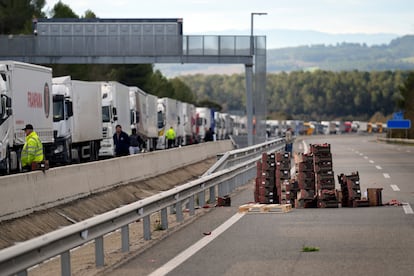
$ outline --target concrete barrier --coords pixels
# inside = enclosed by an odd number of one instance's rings
[[[48,208],[80,198],[121,185],[159,175],[175,169],[213,157],[220,153],[226,152],[233,149],[230,140],[224,140],[159,151],[93,162],[50,169],[44,172],[39,171],[0,177],[0,221],[23,216],[35,211]]]

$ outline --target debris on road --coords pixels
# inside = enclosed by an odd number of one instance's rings
[[[330,143],[322,144],[310,144],[310,152],[306,153],[298,153],[294,156],[296,171],[295,175],[291,175],[291,157],[289,152],[263,153],[261,160],[257,161],[256,168],[256,177],[254,193],[255,203],[272,205],[277,204],[283,205],[288,204],[297,208],[323,208],[356,207],[382,206],[381,188],[368,188],[365,197],[362,198],[360,180],[358,171],[352,173],[348,175],[342,173],[337,177],[342,190],[335,190],[335,178],[333,170],[333,163]],[[265,212],[262,207],[252,208],[246,211],[246,205],[242,211],[247,212]]]

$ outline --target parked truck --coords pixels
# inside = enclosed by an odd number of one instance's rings
[[[55,134],[55,141],[51,153],[48,159],[52,164],[69,164],[73,161],[78,163],[82,161],[93,161],[98,160],[99,149],[102,138],[102,117],[101,88],[99,83],[73,80],[72,81],[70,76],[53,78],[53,126]]]
[[[157,117],[157,102],[158,98],[155,96],[147,93],[141,89],[137,87],[129,87],[130,98],[131,120],[131,128],[137,129],[137,133],[143,138],[146,143],[146,150],[151,151],[156,149],[158,136]]]
[[[49,147],[54,143],[53,134],[53,127],[51,103],[52,103],[52,69],[41,66],[19,62],[11,61],[0,61],[0,168],[3,173],[8,174],[12,170],[21,171],[21,165],[20,158],[22,148],[25,142],[25,134],[23,130],[26,124],[32,124],[45,148]]]
[[[204,141],[206,132],[211,128],[214,132],[215,127],[214,114],[214,110],[207,107],[197,107],[196,110],[196,125],[197,127],[196,134],[199,140],[200,141]]]
[[[172,126],[176,133],[176,141],[179,141],[180,137],[180,133],[178,131],[179,112],[178,108],[178,104],[177,100],[164,97],[165,98],[159,98],[158,101],[157,113],[158,119],[158,138],[157,149],[163,149],[167,148],[165,136],[166,131]]]
[[[101,82],[102,110],[102,128],[103,138],[99,152],[99,157],[107,158],[115,156],[115,150],[113,140],[113,136],[116,130],[116,125],[121,125],[123,131],[129,135],[131,132],[130,103],[129,94],[129,87],[117,82],[112,81],[108,82]]]

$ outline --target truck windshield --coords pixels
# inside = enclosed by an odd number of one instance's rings
[[[110,108],[109,106],[102,106],[102,122],[110,122],[111,117]]]
[[[53,120],[54,122],[58,122],[64,119],[64,101],[62,100],[55,100],[54,98],[53,103]]]

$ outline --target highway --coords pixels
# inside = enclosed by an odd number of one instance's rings
[[[382,194],[383,204],[394,199],[408,204],[399,207],[391,206],[360,208],[310,209],[294,209],[290,212],[281,214],[238,214],[238,206],[253,201],[253,183],[232,196],[232,206],[215,208],[194,222],[182,228],[139,255],[126,258],[117,268],[104,270],[104,275],[275,275],[412,275],[414,268],[414,217],[412,209],[414,205],[414,186],[410,180],[414,178],[414,147],[404,145],[377,143],[374,136],[344,135],[305,137],[298,138],[294,146],[294,151],[304,151],[312,143],[331,143],[335,176],[341,173],[349,174],[355,171],[359,172],[362,192],[369,188],[383,188]],[[304,246],[320,248],[318,252],[301,252]],[[336,178],[336,188],[340,188]]]

